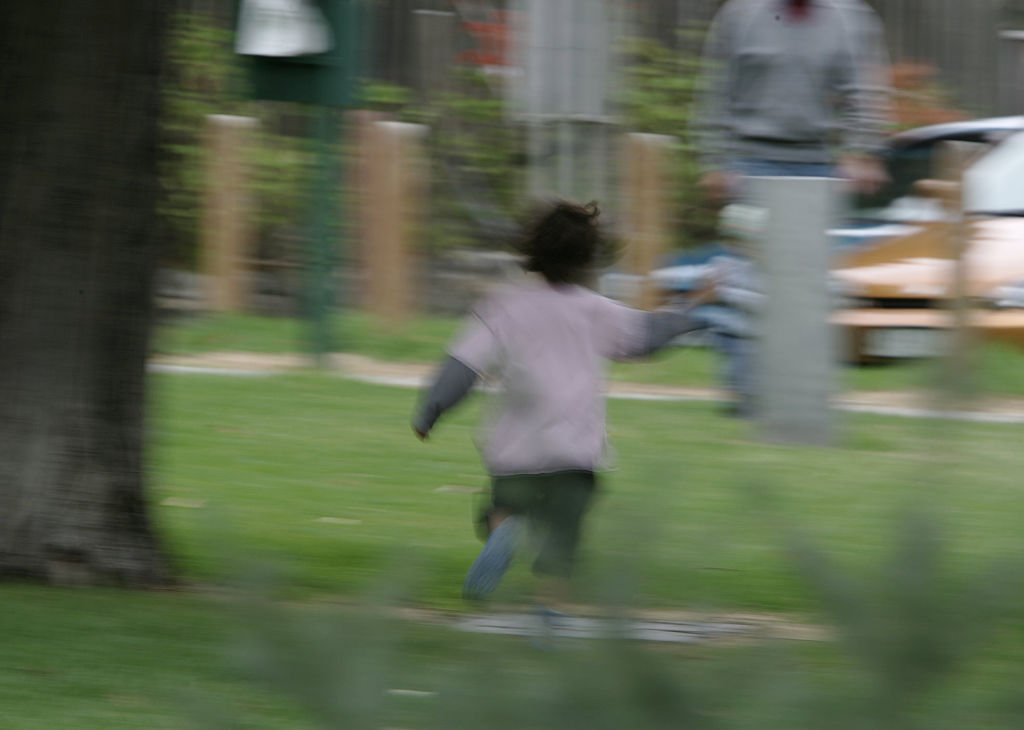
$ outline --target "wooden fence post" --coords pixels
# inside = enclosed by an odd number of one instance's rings
[[[426,132],[426,126],[388,121],[372,123],[367,135],[365,179],[366,185],[366,238],[364,242],[364,305],[367,310],[392,325],[400,324],[410,313],[414,291],[412,258],[415,236],[421,223],[424,165],[422,150],[422,140]]]
[[[667,189],[666,170],[668,151],[674,138],[662,135],[632,133],[627,135],[625,147],[625,217],[626,221],[624,263],[628,273],[644,277],[631,305],[648,310],[657,305],[657,293],[647,276],[658,264],[668,245],[668,232],[666,195]]]
[[[200,233],[200,265],[204,280],[204,299],[207,310],[218,312],[243,311],[246,302],[245,279],[245,261],[250,249],[253,229],[252,208],[247,188],[248,176],[247,153],[258,121],[249,117],[209,114],[206,118],[205,141],[206,162]]]

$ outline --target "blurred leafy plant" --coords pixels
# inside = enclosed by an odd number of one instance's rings
[[[231,45],[231,30],[209,15],[184,12],[176,14],[171,30],[163,114],[164,154],[162,176],[165,193],[162,208],[170,239],[165,258],[176,265],[195,266],[205,158],[202,138],[207,114],[238,114],[258,117],[261,122],[251,154],[255,219],[263,255],[277,256],[298,222],[303,222],[312,162],[311,121],[302,107],[249,101],[242,97],[244,79]],[[428,250],[437,251],[452,247],[499,247],[518,231],[518,224],[525,212],[522,193],[526,156],[525,129],[506,119],[503,97],[479,68],[455,67],[449,90],[422,104],[407,87],[373,81],[364,87],[364,106],[431,127],[428,148],[432,188],[425,233]],[[700,61],[694,53],[673,51],[657,42],[635,39],[627,42],[628,58],[622,103],[627,130],[674,135],[678,140],[673,154],[672,205],[676,246],[684,247],[713,238],[714,214],[704,204],[694,183],[699,174],[689,133],[690,110]]]
[[[992,565],[990,569],[962,579],[945,568],[946,549],[938,524],[926,511],[913,509],[897,522],[898,531],[890,555],[877,576],[867,580],[843,572],[806,538],[796,537],[791,544],[791,556],[816,594],[829,621],[836,629],[845,652],[864,670],[864,681],[858,685],[857,702],[851,695],[846,713],[861,717],[864,727],[908,728],[937,726],[935,719],[923,720],[918,713],[929,693],[957,680],[974,656],[980,653],[1002,620],[1014,615],[1021,575],[1018,567],[1009,563]]]
[[[248,151],[256,227],[262,248],[273,247],[284,232],[305,219],[306,194],[310,185],[312,145],[308,137],[311,122],[303,108],[244,100],[242,70],[231,47],[232,29],[223,27],[215,17],[199,13],[179,12],[173,19],[168,51],[168,76],[164,86],[162,115],[163,157],[161,176],[164,191],[161,212],[168,227],[169,245],[165,250],[165,262],[190,268],[196,264],[206,158],[203,138],[208,114],[227,114],[257,117],[261,123]]]
[[[942,568],[946,550],[935,520],[916,510],[897,522],[898,536],[890,557],[872,580],[852,576],[833,564],[808,538],[792,538],[789,554],[815,593],[839,641],[807,651],[796,642],[669,651],[653,649],[629,637],[622,613],[604,638],[580,641],[555,652],[540,651],[521,640],[433,639],[445,654],[431,658],[423,634],[442,630],[418,625],[390,609],[401,596],[402,572],[382,595],[362,607],[328,611],[313,607],[286,609],[266,596],[241,605],[245,638],[236,655],[240,668],[298,703],[318,727],[373,728],[392,725],[396,718],[422,728],[524,727],[540,729],[686,728],[716,730],[820,728],[879,728],[896,729],[962,727],[966,716],[971,727],[1020,727],[1024,706],[1010,697],[996,699],[999,726],[980,722],[978,700],[962,695],[957,702],[938,695],[948,689],[956,696],[973,660],[984,651],[1002,621],[1015,615],[1021,572],[1007,564],[965,580]],[[393,696],[403,677],[413,676],[429,697],[414,712],[402,711]],[[426,676],[408,666],[409,637],[429,654],[418,659],[433,667]],[[208,727],[229,727],[229,712],[206,713]]]
[[[411,103],[413,98],[411,90],[401,85],[378,81],[372,81],[365,84],[363,88],[363,102],[368,109],[397,115],[401,115]],[[413,121],[411,118],[406,121]]]
[[[696,43],[680,42],[680,50],[672,49],[652,39],[633,38],[625,40],[624,87],[620,100],[625,128],[630,131],[667,135],[674,137],[669,185],[675,247],[686,248],[713,240],[716,228],[716,211],[707,203],[697,185],[701,172],[696,155],[695,141],[691,129],[694,106],[702,60],[694,50]],[[681,31],[685,42],[698,32],[692,29]]]
[[[523,130],[507,121],[502,97],[478,68],[453,67],[449,89],[426,102],[418,102],[411,90],[399,85],[376,82],[367,85],[364,100],[368,108],[387,113],[402,121],[423,124],[429,128],[428,149],[430,178],[433,182],[426,232],[426,247],[435,253],[449,248],[500,248],[514,232],[523,213],[522,192],[525,157],[525,138]]]

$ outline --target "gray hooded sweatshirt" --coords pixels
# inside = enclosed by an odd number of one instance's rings
[[[699,154],[707,169],[727,169],[730,159],[745,158],[790,162],[833,162],[840,152],[876,153],[880,147],[887,110],[880,25],[872,11],[859,0],[812,0],[807,16],[796,19],[790,16],[784,0],[728,0],[718,13],[708,33],[695,127]]]

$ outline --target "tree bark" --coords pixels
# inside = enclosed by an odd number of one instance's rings
[[[166,581],[169,575],[151,524],[144,489],[144,441],[145,369],[157,243],[157,108],[167,2],[163,0],[5,0],[0,3],[0,513],[0,577],[23,576],[58,584],[152,585]]]

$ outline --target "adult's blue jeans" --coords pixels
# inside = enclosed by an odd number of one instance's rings
[[[829,163],[790,162],[759,159],[740,159],[733,162],[731,166],[732,171],[745,177],[836,177],[835,165]]]

